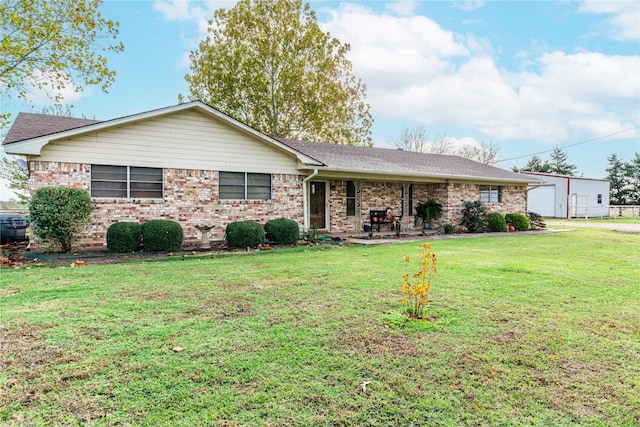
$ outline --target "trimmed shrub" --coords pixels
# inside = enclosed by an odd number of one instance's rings
[[[454,225],[450,223],[446,223],[444,226],[444,230],[445,234],[452,234],[454,231],[455,227]]]
[[[486,208],[482,202],[478,200],[474,201],[464,201],[463,204],[461,225],[466,227],[469,232],[479,232],[484,229],[486,222]]]
[[[141,224],[133,222],[119,222],[113,224],[108,228],[106,238],[108,251],[116,253],[125,253],[137,251],[142,247],[143,227]]]
[[[283,219],[274,219],[266,222],[264,228],[266,235],[266,239],[272,243],[278,245],[296,244],[300,238],[300,231],[298,223],[296,221],[282,218]]]
[[[226,228],[226,241],[228,246],[232,248],[243,248],[250,247],[254,248],[264,243],[265,239],[265,233],[263,228],[259,223],[252,221],[237,221],[229,224]]]
[[[528,212],[527,214],[529,221],[530,229],[533,230],[537,230],[544,229],[546,228],[546,224],[544,219],[545,218],[540,215],[534,212]]]
[[[524,231],[529,230],[529,220],[525,214],[517,213],[511,213],[505,215],[505,219],[508,225],[512,226],[518,231]]]
[[[87,191],[75,188],[59,187],[41,187],[31,198],[29,204],[29,219],[32,232],[43,240],[60,246],[63,252],[70,253],[74,239],[91,224],[91,216],[92,204],[91,199]]]
[[[496,232],[507,232],[507,226],[504,215],[498,212],[492,212],[487,215],[487,224],[489,231]]]
[[[158,251],[167,251],[178,250],[182,248],[184,233],[180,224],[173,220],[151,220],[144,223],[142,228],[143,234],[143,246],[145,251],[153,252]]]

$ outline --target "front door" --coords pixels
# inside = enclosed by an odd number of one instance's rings
[[[326,183],[319,181],[311,181],[309,184],[310,201],[309,205],[310,213],[309,211],[310,228],[326,229]]]

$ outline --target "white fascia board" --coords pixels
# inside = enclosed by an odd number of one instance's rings
[[[371,171],[355,169],[343,169],[330,166],[322,168],[314,167],[320,172],[319,176],[333,177],[338,178],[342,174],[350,176],[358,175],[364,177],[369,177],[373,178],[383,176],[383,177],[394,178],[400,181],[405,181],[409,178],[429,179],[433,179],[439,182],[456,181],[466,181],[494,183],[529,184],[535,184],[543,181],[532,177],[527,177],[519,180],[511,179],[473,176],[440,174],[428,174],[408,173],[404,174],[391,171]],[[306,169],[312,169],[310,166]]]
[[[3,150],[6,154],[15,155],[40,155],[41,149],[51,140],[48,138],[37,138],[33,139],[7,144],[2,145]]]

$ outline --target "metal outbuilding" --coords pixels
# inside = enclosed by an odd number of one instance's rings
[[[523,174],[543,180],[541,185],[530,187],[528,194],[527,207],[528,211],[534,212],[546,217],[569,218],[609,217],[609,209],[610,181],[603,179],[596,179],[534,172],[523,172]]]

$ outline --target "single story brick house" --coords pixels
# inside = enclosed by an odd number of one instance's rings
[[[318,228],[327,232],[359,233],[369,221],[369,211],[391,207],[396,215],[401,215],[404,229],[413,227],[415,203],[433,198],[443,205],[444,215],[436,226],[460,223],[462,201],[481,199],[493,212],[527,212],[527,184],[535,182],[534,178],[455,156],[426,154],[397,150],[272,138],[199,101],[195,101],[105,121],[22,113],[17,116],[3,143],[5,153],[26,157],[32,192],[43,186],[66,186],[87,189],[93,201],[93,227],[82,235],[77,245],[82,248],[105,247],[107,229],[113,223],[123,221],[143,222],[152,219],[171,219],[183,225],[186,241],[198,241],[201,235],[195,225],[213,225],[210,238],[223,239],[226,225],[236,220],[255,220],[262,224],[273,218],[288,218],[297,221],[302,229]]]

